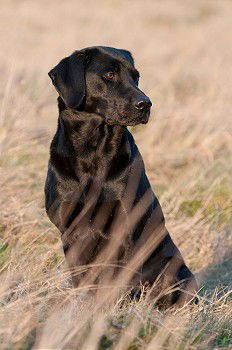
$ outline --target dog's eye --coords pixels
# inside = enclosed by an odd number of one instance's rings
[[[109,80],[114,78],[115,74],[112,72],[108,72],[103,76],[107,79],[109,79]]]

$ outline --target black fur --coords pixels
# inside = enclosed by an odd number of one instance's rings
[[[59,94],[58,100],[59,112],[58,128],[51,145],[48,173],[45,187],[46,207],[49,218],[58,228],[62,234],[64,250],[70,266],[83,265],[92,262],[111,237],[115,220],[126,223],[134,208],[141,204],[140,215],[128,229],[122,241],[120,252],[117,256],[117,264],[126,264],[135,253],[137,242],[161,234],[158,243],[146,257],[138,269],[139,278],[132,279],[135,286],[146,283],[153,284],[159,276],[155,294],[177,282],[188,292],[196,288],[195,279],[183,260],[165,227],[163,214],[159,203],[152,190],[146,175],[142,158],[127,126],[148,122],[151,104],[150,100],[138,87],[139,74],[134,65],[134,61],[129,51],[105,47],[93,47],[74,52],[71,56],[64,59],[48,73]],[[171,305],[181,299],[186,301],[190,298],[179,292],[174,292],[161,298],[162,303]],[[74,257],[68,258],[68,251],[74,246]],[[140,101],[144,101],[142,107]],[[78,284],[79,280],[73,280]]]

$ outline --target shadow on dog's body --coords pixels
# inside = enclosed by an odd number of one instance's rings
[[[121,243],[107,262],[125,266],[138,250],[138,246],[149,245],[131,280],[131,285],[136,287],[140,284],[153,283],[159,279],[154,290],[155,295],[176,284],[187,292],[177,290],[161,297],[160,301],[167,305],[180,304],[191,299],[196,286],[194,277],[184,262],[165,227],[164,218],[158,201],[153,193],[145,172],[143,161],[132,136],[126,126],[147,122],[151,104],[149,100],[138,87],[134,77],[139,73],[135,70],[132,57],[128,51],[109,48],[95,47],[76,52],[60,62],[49,74],[60,96],[58,100],[59,110],[58,128],[51,144],[49,165],[45,189],[47,213],[50,219],[58,228],[62,234],[64,251],[70,267],[79,266],[94,263],[115,233]],[[117,65],[117,76],[106,70],[114,70],[112,62]],[[74,284],[78,285],[81,276],[73,278]],[[97,82],[93,74],[98,76]],[[141,109],[141,101],[145,103]]]

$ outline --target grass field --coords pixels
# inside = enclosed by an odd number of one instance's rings
[[[129,1],[115,0],[88,1],[0,0],[0,69],[1,73],[0,90],[1,101],[0,118],[0,183],[1,187],[0,206],[0,349],[91,349],[137,350],[176,349],[180,350],[211,349],[232,349],[232,127],[231,118],[232,96],[232,3],[228,0],[162,0]],[[59,60],[73,51],[90,45],[102,45],[128,49],[133,53],[137,67],[141,74],[141,87],[153,101],[152,117],[149,124],[131,129],[144,158],[148,175],[165,213],[167,226],[188,264],[196,275],[200,286],[200,304],[175,311],[158,311],[146,298],[134,303],[120,300],[112,291],[111,286],[105,289],[104,296],[100,301],[86,299],[84,290],[72,290],[62,250],[59,233],[49,221],[45,213],[43,188],[47,167],[49,145],[57,124],[56,94],[46,74]]]

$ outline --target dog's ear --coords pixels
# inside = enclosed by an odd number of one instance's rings
[[[51,70],[48,74],[51,79],[54,86],[67,107],[74,109],[79,107],[83,101],[85,94],[85,66],[84,68],[85,57],[84,53],[75,52],[70,56],[65,58],[56,66]]]
[[[134,64],[134,60],[132,55],[128,50],[120,49],[120,50],[127,60],[131,63],[132,63],[133,66]]]

